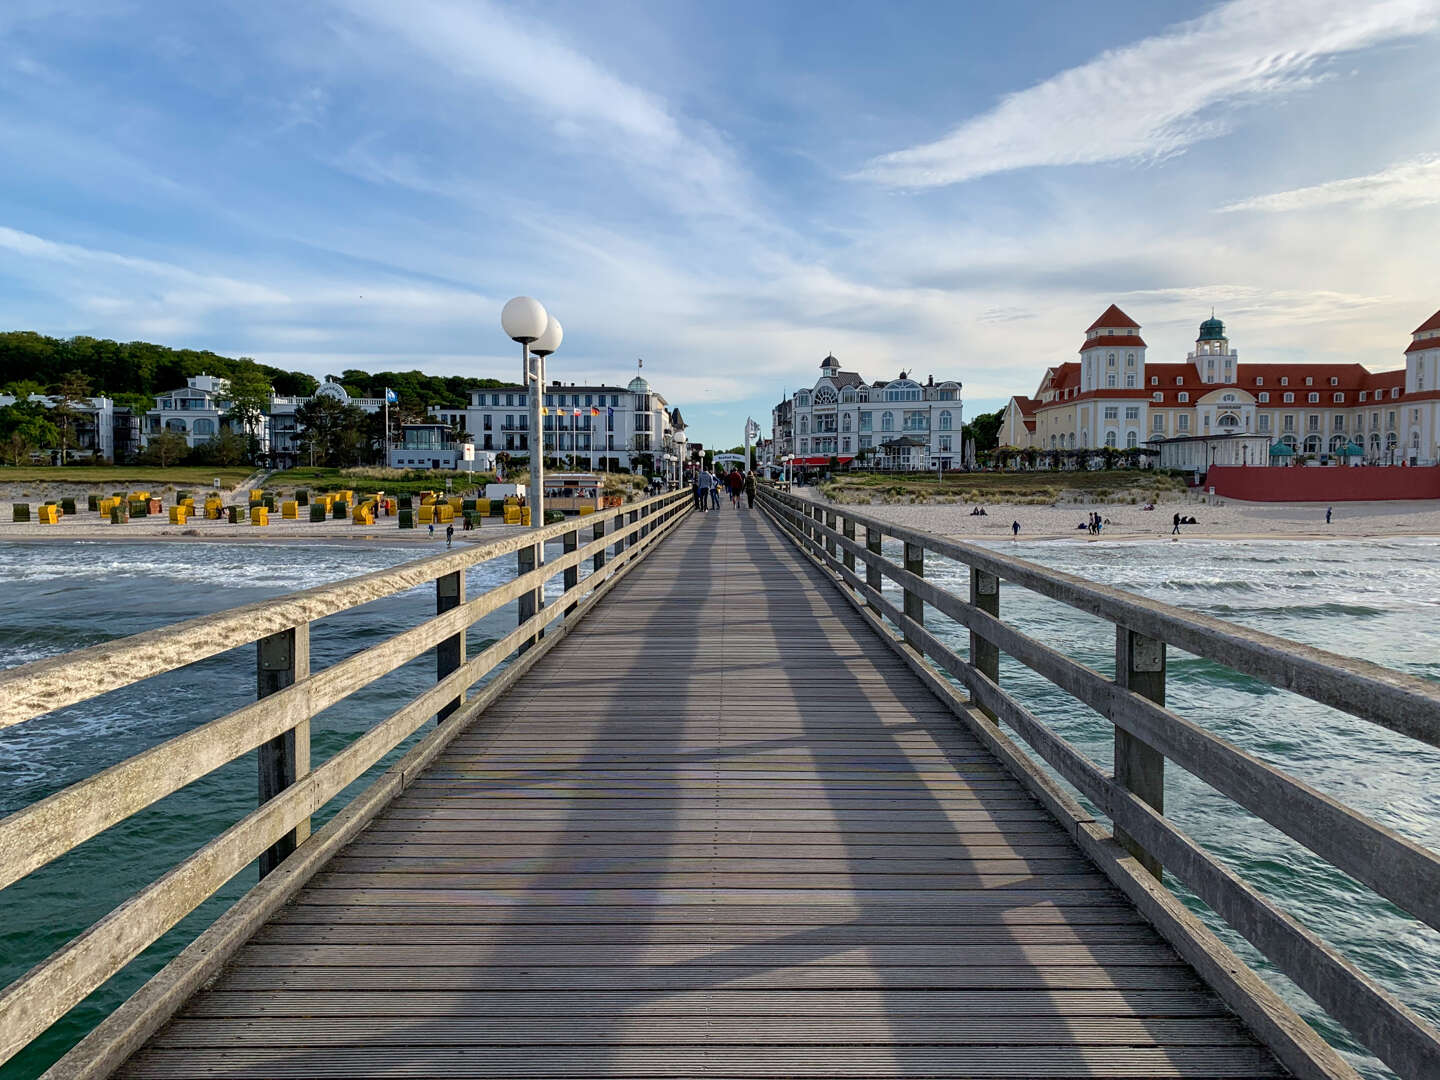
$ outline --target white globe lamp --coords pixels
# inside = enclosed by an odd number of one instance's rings
[[[550,319],[543,305],[533,298],[522,296],[511,299],[504,305],[501,318],[503,331],[513,340],[525,344],[536,341],[544,334]]]
[[[560,323],[552,316],[547,316],[547,324],[543,333],[534,340],[530,347],[534,354],[545,357],[554,353],[560,347],[563,337],[563,329]]]

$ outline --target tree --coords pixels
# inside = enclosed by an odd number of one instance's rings
[[[228,428],[223,430],[213,439],[194,448],[190,458],[197,464],[229,466],[252,462],[254,458],[254,437],[242,435]]]
[[[359,464],[365,455],[365,413],[354,405],[344,404],[332,397],[321,395],[313,398],[297,408],[296,415],[301,452],[314,464],[332,467],[346,467]]]
[[[59,464],[65,464],[68,449],[78,426],[84,420],[84,414],[76,407],[87,403],[91,393],[90,381],[87,376],[77,370],[66,373],[52,388],[51,397],[54,418],[58,421],[60,454]]]
[[[230,408],[225,418],[233,431],[237,431],[245,444],[245,460],[254,461],[259,455],[260,440],[259,436],[270,402],[272,391],[270,380],[252,358],[241,357],[228,380]]]
[[[991,413],[978,415],[962,427],[962,440],[974,442],[976,452],[996,449],[999,441],[999,431],[1002,425],[1004,409]]]
[[[171,431],[162,431],[151,436],[144,451],[140,454],[140,461],[145,464],[155,464],[163,468],[173,464],[180,464],[191,451],[186,438],[182,433]]]
[[[0,439],[4,445],[7,458],[13,466],[25,463],[33,452],[56,446],[59,440],[59,433],[49,416],[49,411],[42,406],[24,401],[18,401],[14,406],[0,407]]]

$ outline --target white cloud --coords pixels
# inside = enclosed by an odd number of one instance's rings
[[[1008,95],[993,110],[969,119],[941,140],[876,157],[858,174],[863,178],[899,187],[939,186],[1020,168],[1159,158],[1228,129],[1220,108],[1308,86],[1317,64],[1327,58],[1433,30],[1440,22],[1440,0],[1383,0],[1358,4],[1350,0],[1233,0],[1199,18],[1176,25],[1167,32],[1103,54],[1028,89]]]
[[[1368,175],[1343,179],[1259,196],[1225,205],[1219,208],[1220,212],[1256,211],[1271,212],[1299,211],[1350,203],[1361,209],[1372,210],[1392,208],[1403,209],[1440,204],[1440,155],[1425,155]]]

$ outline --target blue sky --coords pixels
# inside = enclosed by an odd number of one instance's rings
[[[541,298],[567,328],[550,373],[565,380],[628,379],[637,359],[707,445],[737,443],[747,413],[763,422],[785,389],[812,381],[827,350],[872,380],[908,370],[963,379],[969,415],[1033,390],[1046,366],[1074,357],[1085,327],[1112,301],[1141,322],[1154,359],[1181,359],[1213,303],[1245,360],[1399,362],[1410,330],[1440,306],[1439,0],[1238,0],[1228,4],[606,2],[497,4],[473,0],[206,0],[6,0],[0,7],[0,326],[211,348],[321,375],[354,366],[511,377],[518,363],[497,322],[503,300],[520,292]]]

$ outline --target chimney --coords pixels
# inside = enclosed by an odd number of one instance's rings
[[[932,374],[927,377],[927,386],[933,387],[934,383],[933,374]]]

